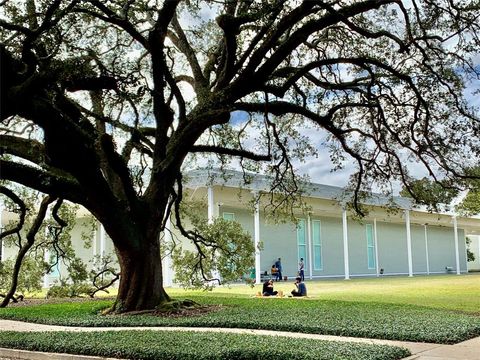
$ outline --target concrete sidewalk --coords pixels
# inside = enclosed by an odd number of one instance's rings
[[[140,331],[148,330],[161,331],[185,331],[208,332],[216,332],[259,335],[268,336],[277,336],[323,340],[398,346],[409,349],[413,355],[405,359],[432,360],[444,360],[451,359],[474,360],[480,360],[480,337],[476,338],[454,345],[446,345],[427,343],[408,342],[374,339],[335,336],[325,335],[284,332],[265,330],[222,328],[199,328],[177,327],[75,327],[57,326],[37,324],[6,320],[0,320],[0,331],[11,331],[40,332],[53,331],[78,332],[111,331],[131,330]],[[10,349],[4,349],[0,348],[0,358],[6,358],[40,360],[87,360],[106,359],[97,357],[62,354],[51,354]]]
[[[453,345],[437,345],[436,347],[415,353],[412,351],[412,355],[404,360],[450,360],[456,359],[467,360],[480,360],[480,337],[478,337],[473,339]]]

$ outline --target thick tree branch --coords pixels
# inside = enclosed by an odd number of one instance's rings
[[[208,84],[202,72],[199,62],[197,58],[194,50],[190,44],[176,16],[172,17],[172,26],[176,33],[169,32],[169,36],[171,40],[180,50],[186,57],[192,71],[195,81],[195,85],[194,87],[197,93],[205,92]]]
[[[150,31],[148,39],[151,49],[150,53],[152,65],[152,72],[154,88],[152,93],[153,101],[153,111],[156,123],[155,143],[153,151],[153,167],[158,169],[166,155],[166,148],[168,141],[168,132],[174,120],[173,110],[167,104],[165,98],[166,81],[167,73],[170,71],[167,65],[164,52],[165,46],[165,41],[168,27],[175,15],[179,0],[166,0],[161,8],[158,12],[158,16],[154,28]],[[145,194],[150,198],[155,199],[161,195],[158,190],[158,184],[161,183],[161,172],[153,172],[151,179]]]
[[[244,77],[248,77],[250,82],[253,79],[249,78],[255,73],[255,71],[261,63],[267,56],[268,52],[276,48],[279,39],[286,33],[288,29],[295,25],[300,20],[316,12],[314,1],[304,1],[302,4],[293,10],[279,21],[276,27],[270,29],[265,36],[265,40],[252,54],[243,72],[242,73]],[[283,59],[290,54],[284,53]],[[257,81],[261,81],[264,79],[254,79]]]
[[[260,66],[259,66],[267,51],[275,48],[269,45],[268,49],[261,48],[253,55],[246,68],[245,72],[249,78],[254,74],[256,82],[265,81],[272,72],[301,44],[305,42],[311,34],[318,32],[328,27],[337,23],[343,19],[352,17],[394,2],[396,0],[368,0],[355,3],[349,6],[346,6],[334,14],[328,13],[319,19],[315,19],[308,21],[297,30],[292,33],[283,43],[276,47],[274,53]],[[306,2],[302,3],[302,6],[296,9],[295,17],[303,17],[313,12],[312,7],[314,2]],[[247,79],[243,77],[242,81],[237,82],[236,87],[246,87],[246,90],[237,89],[238,92],[248,91],[251,87],[247,85],[251,78]],[[305,12],[304,5],[310,3]],[[284,18],[285,22],[292,21],[288,18]],[[275,38],[275,42],[279,36],[278,33]]]
[[[28,36],[32,36],[33,35],[33,31],[27,28],[17,24],[10,23],[4,20],[5,19],[0,19],[0,28],[5,28],[3,29],[9,30],[16,31]]]
[[[331,121],[335,113],[340,110],[347,108],[360,107],[364,107],[368,108],[377,106],[375,104],[361,103],[346,103],[333,106],[323,115],[319,115],[301,106],[291,103],[283,101],[272,101],[274,102],[262,103],[247,103],[243,102],[235,103],[234,108],[237,110],[243,110],[249,112],[265,113],[266,112],[278,116],[289,114],[296,114],[304,116],[327,130],[333,130]],[[338,132],[338,129],[334,130]]]
[[[100,76],[98,77],[89,77],[70,79],[64,83],[65,89],[70,92],[73,92],[83,90],[88,91],[106,89],[113,90],[117,89],[117,81],[115,78],[108,76]]]
[[[250,42],[249,46],[239,58],[237,62],[233,71],[238,74],[242,68],[250,57],[253,52],[254,52],[255,48],[271,29],[275,21],[282,10],[282,8],[286,0],[281,0],[283,1],[278,1],[267,18],[266,24],[256,31],[256,34]]]
[[[19,218],[16,226],[8,230],[3,231],[0,235],[0,240],[8,236],[17,233],[18,235],[23,228],[25,222],[26,212],[27,211],[26,206],[23,200],[10,189],[0,184],[0,194],[4,194],[6,196],[18,206],[19,210]]]
[[[36,164],[43,164],[45,161],[45,149],[43,144],[36,140],[23,138],[17,136],[3,135],[0,134],[0,154],[7,154],[17,156],[32,162]]]
[[[398,44],[400,53],[408,51],[408,45],[398,37],[390,32],[385,30],[375,31],[371,31],[356,25],[345,16],[345,15],[334,9],[334,7],[326,3],[322,3],[321,6],[328,10],[331,14],[339,15],[343,23],[344,23],[352,30],[367,38],[375,39],[383,37],[389,38]]]
[[[86,195],[78,182],[72,178],[67,178],[48,173],[33,167],[0,159],[0,167],[2,170],[2,179],[9,180],[18,183],[41,192],[55,196],[61,194],[63,198],[67,199],[73,202],[85,205]]]
[[[191,152],[209,152],[217,154],[228,155],[244,158],[250,159],[256,161],[271,161],[272,159],[271,155],[266,155],[258,154],[248,151],[241,149],[234,149],[211,145],[195,145],[191,148]]]

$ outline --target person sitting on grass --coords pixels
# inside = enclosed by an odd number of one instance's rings
[[[302,282],[302,278],[300,277],[296,277],[296,279],[295,283],[296,289],[291,292],[292,296],[296,297],[300,297],[307,296],[307,292],[306,285]]]
[[[263,289],[262,292],[263,296],[275,296],[279,293],[276,291],[274,291],[273,286],[273,280],[270,279],[270,280],[265,281],[263,285]]]

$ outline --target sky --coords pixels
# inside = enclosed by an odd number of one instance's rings
[[[330,159],[329,150],[322,144],[327,132],[321,131],[312,131],[312,128],[305,131],[313,144],[318,150],[318,155],[307,158],[305,162],[295,162],[299,175],[308,175],[313,182],[337,186],[344,186],[348,183],[350,176],[355,170],[355,165],[351,162],[346,162],[343,169],[334,172],[330,171],[335,167]],[[475,80],[467,84],[464,93],[465,98],[472,107],[480,108],[480,94],[478,93],[480,88],[480,79]],[[424,168],[414,162],[408,166],[411,174],[417,177],[422,177],[426,175]],[[246,115],[238,112],[231,115],[231,124],[238,124],[245,120]],[[480,53],[474,59],[477,69],[480,68]],[[401,186],[394,184],[394,190],[398,192]],[[210,11],[203,16],[212,17],[212,12]],[[408,7],[409,1],[406,1],[404,5]]]
[[[323,144],[326,135],[326,131],[314,131],[310,128],[303,130],[303,134],[307,134],[311,141],[318,150],[318,155],[307,158],[305,162],[294,162],[298,171],[299,175],[308,175],[312,182],[335,186],[345,187],[349,181],[350,176],[355,170],[355,166],[353,162],[346,162],[343,169],[332,172],[334,166],[330,158],[329,150]],[[480,109],[480,95],[474,93],[479,91],[480,87],[480,79],[467,84],[464,95],[469,104]],[[235,112],[231,114],[230,124],[235,125],[242,124],[247,118],[247,114],[240,112]],[[409,167],[411,174],[419,178],[425,176],[424,167],[412,162]],[[401,189],[399,184],[393,184],[394,191],[398,193]],[[475,58],[480,67],[480,55]]]

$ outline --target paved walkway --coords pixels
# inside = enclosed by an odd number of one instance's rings
[[[480,337],[475,338],[455,345],[445,345],[426,343],[407,342],[386,340],[310,334],[248,329],[216,328],[159,327],[75,327],[57,326],[37,324],[6,320],[0,320],[0,331],[22,331],[27,332],[64,331],[79,332],[135,330],[140,331],[144,330],[167,331],[225,332],[231,333],[260,335],[269,336],[279,336],[334,341],[389,345],[403,347],[409,349],[413,355],[405,359],[414,360],[480,360]],[[64,354],[52,354],[0,348],[0,360],[13,358],[18,359],[41,360],[83,360],[106,359],[97,357],[72,355]]]

